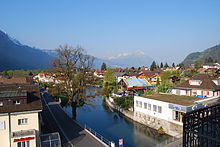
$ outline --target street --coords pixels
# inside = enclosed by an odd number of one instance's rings
[[[61,143],[63,147],[88,147],[86,146],[95,147],[102,147],[106,146],[86,131],[81,127],[65,113],[62,109],[59,104],[54,103],[50,103],[54,101],[53,99],[49,97],[47,93],[41,92],[42,98],[43,109],[42,113],[42,117],[44,122],[45,128],[47,128],[49,133],[55,132],[59,132],[61,139]]]

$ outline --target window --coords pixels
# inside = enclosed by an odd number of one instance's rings
[[[182,112],[177,111],[173,111],[173,119],[177,121],[182,122],[182,120],[184,113]]]
[[[139,101],[136,100],[136,107],[140,106],[139,105]]]
[[[5,130],[5,122],[4,121],[0,121],[0,130]]]
[[[148,110],[151,110],[151,104],[148,104]]]
[[[157,106],[155,105],[153,105],[153,111],[156,112],[157,110]]]
[[[24,142],[19,142],[17,143],[17,147],[30,147],[30,141],[22,141]]]
[[[0,102],[0,106],[3,106],[3,102],[1,100]]]
[[[144,103],[144,108],[147,109],[147,103]]]
[[[14,100],[13,103],[15,105],[19,105],[20,103],[20,101],[18,100]]]
[[[18,125],[22,125],[27,124],[28,120],[29,119],[25,118],[23,119],[18,119]]]
[[[158,106],[158,113],[162,113],[162,107],[160,106]]]
[[[142,108],[142,102],[140,100],[139,105],[139,107]]]

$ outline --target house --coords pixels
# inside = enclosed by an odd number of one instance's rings
[[[162,127],[165,132],[166,133],[173,136],[178,136],[176,135],[182,134],[183,128],[183,117],[185,113],[198,109],[199,109],[216,104],[220,101],[218,97],[210,98],[202,99],[204,98],[186,96],[182,96],[167,94],[153,94],[155,95],[134,96],[134,117],[133,119],[143,124],[155,129],[158,129]]]
[[[41,82],[50,83],[54,83],[55,82],[55,78],[54,78],[53,74],[49,73],[41,73],[37,74],[37,75],[33,77],[33,79]]]
[[[218,63],[207,63],[203,65],[203,68],[207,69],[210,68],[215,68],[220,69],[220,64]]]
[[[220,94],[220,79],[217,79],[213,77],[208,74],[197,74],[190,79],[176,86],[171,90],[172,94],[179,95],[191,96],[208,97],[219,96]]]
[[[119,81],[125,77],[122,76],[126,74],[123,72],[115,72],[115,75],[117,79],[117,82],[121,82]]]
[[[39,114],[42,110],[42,107],[38,85],[28,83],[28,82],[13,84],[10,82],[4,81],[5,84],[0,84],[0,130],[1,146],[6,147],[21,147],[25,146],[29,147],[35,147],[40,146],[39,137],[40,131]],[[22,81],[23,77],[19,80]]]
[[[133,78],[127,78],[129,79],[124,78],[126,79],[121,79],[120,83],[119,81],[119,85],[120,85],[122,90],[124,91],[129,90],[144,90],[148,88],[151,88],[152,86],[149,82],[143,79]]]
[[[104,72],[106,71],[102,70],[95,70],[94,74],[92,74],[96,77],[100,78],[104,78]]]
[[[155,86],[157,83],[158,81],[160,84],[161,80],[160,73],[163,72],[158,70],[156,71],[144,71],[140,72],[140,74],[135,77],[139,78],[144,79],[148,81],[152,86]]]
[[[128,78],[132,78],[136,79],[137,77],[140,73],[136,72],[129,72],[131,73],[126,73],[122,75],[122,77],[128,79]]]

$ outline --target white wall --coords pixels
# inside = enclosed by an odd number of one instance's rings
[[[9,124],[8,126],[9,122],[9,118],[7,114],[5,115],[0,115],[0,121],[3,122],[4,122],[4,128],[0,130],[0,144],[1,144],[0,146],[4,147],[8,147],[10,146],[9,131]]]
[[[175,111],[169,108],[169,103],[161,101],[148,98],[138,96],[134,96],[134,111],[142,112],[142,113],[152,116],[162,119],[178,124],[182,125],[181,124],[183,123],[173,120],[173,111]],[[162,113],[156,112],[153,111],[153,105],[160,106],[162,107]],[[151,105],[151,110],[145,109],[144,107],[144,103],[152,104]],[[136,101],[141,101],[142,103],[142,108],[141,108],[137,106],[136,105]],[[158,112],[158,108],[157,106],[157,110]]]
[[[23,130],[30,130],[34,129],[38,131],[39,131],[39,123],[38,112],[26,112],[28,113],[23,113],[11,114],[11,132],[15,132]],[[10,145],[9,132],[9,115],[7,114],[3,115],[0,115],[0,121],[3,122],[4,122],[4,129],[0,130],[0,146],[3,147],[9,147]],[[14,142],[14,139],[18,139],[28,137],[35,137],[35,139],[34,140],[30,140],[30,146],[32,147],[36,147],[36,136],[34,135],[27,135],[29,136],[14,137],[13,139],[11,135],[11,146],[13,147],[17,147],[17,142]],[[23,125],[18,125],[18,119],[24,119],[22,118],[26,118],[28,119],[28,123]]]

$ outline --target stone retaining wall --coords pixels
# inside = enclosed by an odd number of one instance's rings
[[[181,125],[176,124],[171,122],[148,115],[141,112],[136,111],[136,112],[125,110],[121,108],[120,108],[109,100],[107,97],[106,100],[107,105],[108,105],[115,110],[120,112],[120,113],[136,122],[140,123],[149,127],[157,130],[158,129],[162,126],[166,134],[168,134],[172,136],[177,136],[183,132],[183,126]],[[111,97],[110,99],[112,99]]]

